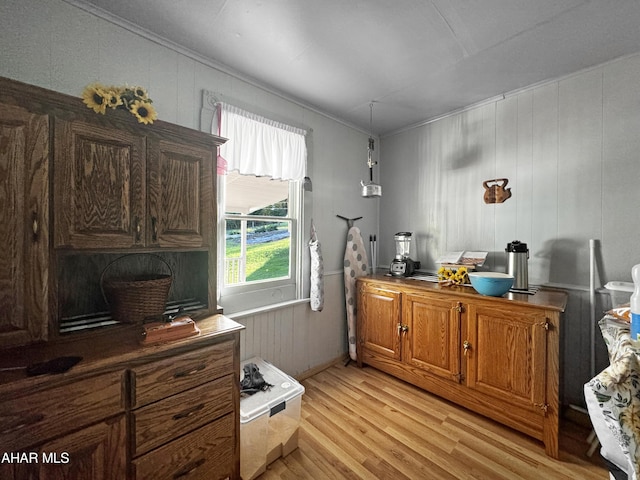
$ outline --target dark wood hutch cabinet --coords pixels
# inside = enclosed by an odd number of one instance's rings
[[[110,110],[101,116],[87,108],[80,99],[0,78],[1,131],[2,147],[0,166],[7,173],[2,180],[7,201],[2,204],[0,233],[8,246],[0,255],[0,345],[15,345],[54,338],[65,332],[91,325],[93,316],[102,320],[110,311],[102,291],[101,274],[115,259],[133,253],[155,253],[171,267],[174,279],[169,301],[177,308],[186,302],[196,314],[216,313],[216,187],[214,168],[217,147],[226,139],[160,121],[147,125],[139,124],[128,111]],[[127,258],[135,272],[136,256]]]
[[[139,124],[128,111],[109,110],[102,116],[89,109],[77,98],[0,77],[0,261],[0,453],[35,455],[36,462],[13,461],[0,463],[0,477],[14,479],[59,478],[92,479],[191,478],[214,479],[239,478],[239,333],[243,327],[219,314],[216,302],[216,150],[223,138],[160,121],[147,125]],[[203,331],[199,336],[160,345],[140,345],[141,325],[112,324],[102,288],[102,273],[115,262],[135,272],[144,256],[158,257],[170,268],[173,280],[169,301],[172,308],[186,307]],[[19,367],[67,355],[81,356],[81,362],[63,375],[29,376]]]

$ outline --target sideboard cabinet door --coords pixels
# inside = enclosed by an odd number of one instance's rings
[[[24,344],[47,339],[49,313],[48,292],[49,264],[48,260],[49,226],[49,120],[47,116],[32,114],[21,108],[0,104],[0,242],[2,246],[0,250],[0,347]]]
[[[516,405],[530,410],[536,414],[543,415],[546,402],[546,376],[547,332],[549,327],[544,311],[512,308],[508,311],[498,307],[471,303],[468,311],[470,353],[467,357],[468,363],[468,371],[467,386],[503,402],[505,407]]]
[[[460,359],[461,311],[460,302],[442,295],[431,295],[407,293],[403,297],[403,312],[404,324],[407,328],[405,335],[407,348],[403,350],[404,361],[413,366],[437,376],[458,382],[461,380]]]
[[[358,296],[358,330],[357,334],[358,360],[361,364],[363,355],[371,354],[396,360],[401,360],[401,344],[400,339],[402,331],[401,319],[401,292],[367,285],[359,289]]]

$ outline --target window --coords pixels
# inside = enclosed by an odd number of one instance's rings
[[[306,147],[304,137],[299,131],[231,107],[229,112],[221,108],[220,125],[227,125],[227,129],[220,128],[220,134],[229,139],[225,147],[220,150],[218,186],[219,220],[218,237],[219,273],[218,277],[220,302],[227,314],[296,299],[300,297],[299,267],[301,263],[298,257],[301,250],[301,206],[302,188],[300,175],[304,176],[306,164]],[[291,162],[303,162],[302,168],[297,167],[297,172],[291,173]],[[294,138],[294,148],[286,147],[292,134],[300,138]],[[287,137],[282,141],[283,131]]]
[[[295,248],[292,248],[292,238],[297,226],[295,208],[290,211],[290,182],[286,181],[272,180],[267,177],[259,177],[232,172],[224,177],[225,188],[224,239],[224,286],[230,286],[269,281],[291,279],[295,268]]]

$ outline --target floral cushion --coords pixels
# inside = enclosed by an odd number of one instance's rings
[[[629,324],[615,319],[613,316],[605,316],[599,323],[609,354],[610,365],[587,384],[594,392],[605,421],[611,432],[616,439],[634,471],[632,478],[637,479],[640,472],[640,344],[631,341]]]

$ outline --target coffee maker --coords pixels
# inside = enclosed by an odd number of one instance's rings
[[[416,262],[409,257],[412,232],[399,232],[394,235],[394,239],[396,243],[396,254],[390,265],[390,274],[393,276],[409,276],[413,274],[418,267]]]

